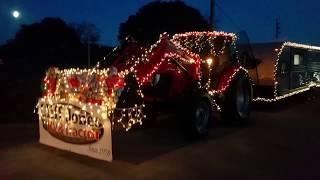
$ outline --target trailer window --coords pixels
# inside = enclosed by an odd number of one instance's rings
[[[301,65],[303,60],[303,56],[299,54],[294,54],[293,61],[293,65]]]

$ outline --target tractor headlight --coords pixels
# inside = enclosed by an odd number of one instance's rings
[[[207,60],[206,58],[206,61],[209,67],[212,65],[213,61],[213,59],[212,58],[208,58]]]

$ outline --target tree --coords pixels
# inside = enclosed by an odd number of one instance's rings
[[[100,34],[99,36],[98,30],[95,25],[87,22],[83,22],[79,24],[72,24],[71,26],[75,29],[79,36],[82,43],[85,44],[89,42],[95,45],[100,38]]]
[[[62,20],[58,18],[44,18],[40,23],[36,23],[29,25],[22,25],[20,30],[16,34],[15,38],[7,42],[2,48],[4,53],[5,59],[10,59],[10,63],[14,63],[35,64],[48,66],[51,65],[59,66],[83,64],[85,65],[86,54],[84,48],[85,48],[81,42],[79,34],[77,33],[75,29],[69,26]]]
[[[184,32],[193,31],[201,31],[210,30],[211,28],[209,24],[197,9],[188,6],[181,1],[167,2],[156,1],[148,4],[140,8],[136,14],[129,16],[126,22],[125,22],[120,25],[118,38],[120,41],[124,39],[128,36],[132,37],[136,40],[141,43],[146,44],[154,43],[158,38],[160,33],[167,32],[170,34],[180,33]]]
[[[88,66],[91,66],[92,61],[91,63],[92,49],[90,48],[94,47],[98,47],[96,43],[99,40],[100,36],[97,29],[94,24],[86,23],[88,22],[84,22],[80,24],[74,24],[74,27],[79,36],[82,43],[87,45],[87,49],[88,55],[87,53],[88,59]]]

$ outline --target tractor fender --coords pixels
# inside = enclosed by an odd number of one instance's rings
[[[238,65],[239,66],[231,66],[226,68],[222,71],[218,77],[218,82],[216,88],[215,86],[215,91],[222,93],[226,90],[227,90],[233,80],[239,73],[243,73],[248,74],[247,70],[244,68]]]

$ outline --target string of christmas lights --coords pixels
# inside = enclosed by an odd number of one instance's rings
[[[212,32],[208,31],[209,32],[189,32],[182,34],[175,34],[172,38],[171,40],[176,44],[186,48],[196,53],[200,53],[205,49],[209,49],[211,54],[214,56],[218,57],[219,56],[224,52],[225,46],[227,42],[234,42],[236,39],[236,35],[232,33],[220,32],[215,32],[217,31]],[[223,43],[219,42],[216,42],[218,38],[223,38]],[[221,44],[221,48],[218,51],[216,50],[218,45],[220,46]]]

